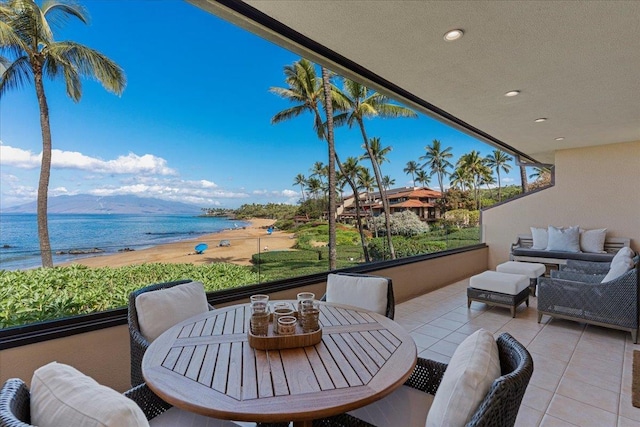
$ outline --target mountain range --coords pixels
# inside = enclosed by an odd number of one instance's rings
[[[152,198],[146,198],[128,195],[112,196],[75,195],[68,196],[49,197],[48,204],[48,213],[61,214],[173,214],[196,214],[201,213],[201,208],[195,205]],[[3,209],[1,213],[36,213],[36,201]]]

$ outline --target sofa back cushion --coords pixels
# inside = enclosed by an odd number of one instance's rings
[[[601,283],[609,282],[621,276],[634,267],[635,262],[634,262],[633,258],[635,254],[629,247],[623,247],[616,254],[613,259],[611,263],[609,271],[603,279]]]
[[[548,232],[547,228],[541,228],[531,227],[532,240],[533,242],[531,249],[542,250],[546,250],[548,242]]]
[[[573,252],[580,252],[579,237],[579,226],[574,226],[565,228],[550,226],[548,228],[548,243],[546,249],[550,251]]]
[[[603,229],[580,230],[580,249],[582,252],[595,253],[606,253],[604,250],[604,245],[606,238],[606,233],[607,229],[605,228]]]

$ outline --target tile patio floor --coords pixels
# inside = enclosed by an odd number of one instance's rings
[[[640,426],[640,409],[631,406],[631,382],[633,349],[640,350],[640,346],[632,343],[630,333],[562,320],[552,320],[544,315],[541,323],[537,324],[536,297],[530,297],[530,307],[520,306],[514,319],[507,308],[491,307],[479,302],[473,302],[469,311],[467,307],[466,289],[469,280],[464,280],[433,292],[396,305],[395,320],[409,330],[417,345],[419,356],[447,363],[459,343],[467,336],[482,327],[497,335],[508,332],[527,347],[534,360],[534,371],[518,415],[516,426],[574,426],[615,427]]]

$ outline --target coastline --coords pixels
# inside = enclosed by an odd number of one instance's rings
[[[276,220],[259,218],[247,220],[250,224],[244,228],[222,230],[218,232],[204,235],[194,239],[162,244],[144,249],[83,258],[59,264],[62,266],[74,264],[85,265],[91,267],[116,267],[148,263],[190,263],[198,265],[219,262],[224,262],[242,265],[251,265],[251,256],[256,253],[264,251],[266,246],[270,250],[290,250],[296,241],[291,233],[280,231],[274,231],[270,236],[265,228],[274,224]],[[196,254],[194,248],[197,243],[206,243],[209,247],[201,254]],[[228,240],[232,244],[227,247],[217,246],[221,240]]]

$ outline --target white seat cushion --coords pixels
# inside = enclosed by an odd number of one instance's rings
[[[494,380],[501,376],[500,362],[497,344],[492,334],[481,328],[466,339],[457,347],[445,372],[428,414],[426,427],[462,427],[467,423],[488,392]]]
[[[501,293],[512,295],[516,295],[528,287],[530,282],[529,277],[521,274],[515,274],[490,271],[485,271],[485,272],[472,276],[469,281],[469,286],[476,289],[486,290]]]
[[[203,284],[199,282],[190,282],[168,288],[142,293],[136,297],[135,303],[140,330],[143,336],[151,342],[172,326],[195,315],[205,312],[209,309]]]
[[[496,271],[498,272],[516,274],[522,274],[527,276],[531,279],[532,278],[536,278],[543,274],[546,271],[545,264],[511,261],[507,261],[507,262],[500,264],[496,267]]]
[[[114,390],[108,387],[101,385],[94,380],[68,365],[51,362],[35,371],[31,383],[31,396],[30,401],[31,423],[41,427],[59,427],[63,426],[84,427],[144,427],[149,425],[145,415],[135,402]]]
[[[148,421],[151,427],[175,427],[179,426],[192,427],[237,427],[242,424],[237,424],[232,421],[222,420],[205,416],[174,407]]]
[[[335,274],[329,274],[327,277],[326,301],[340,304],[344,304],[362,308],[368,310],[384,315],[386,314],[388,285],[388,280],[383,277],[373,277],[355,276]]]
[[[428,413],[435,396],[408,386],[402,386],[382,399],[366,406],[349,412],[352,415],[378,427],[424,427]]]

